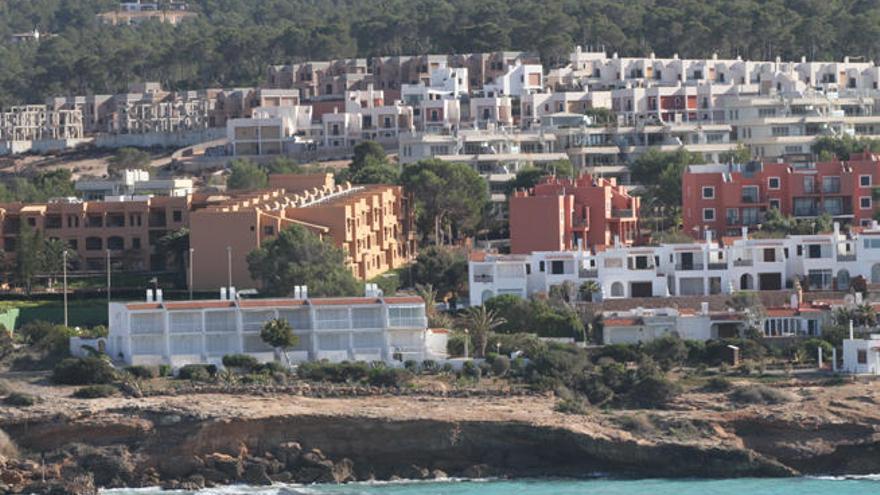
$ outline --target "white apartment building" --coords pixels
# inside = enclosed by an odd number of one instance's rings
[[[298,147],[307,146],[313,133],[312,118],[312,107],[306,106],[290,106],[288,107],[259,107],[252,110],[251,118],[240,118],[230,119],[226,122],[228,150],[232,156],[251,156],[288,154],[294,152]]]
[[[309,298],[305,289],[296,290],[298,297],[281,299],[245,299],[236,297],[233,287],[228,298],[224,289],[219,300],[179,301],[162,301],[161,290],[154,301],[149,293],[145,302],[112,302],[109,307],[109,336],[106,343],[108,356],[128,364],[158,365],[168,364],[176,368],[188,364],[198,363],[221,364],[223,355],[239,353],[251,355],[264,362],[275,360],[275,351],[261,340],[260,331],[267,320],[279,318],[288,320],[299,340],[298,344],[286,354],[291,362],[326,359],[332,361],[378,361],[440,359],[445,357],[445,332],[428,330],[424,301],[417,297],[382,297],[380,293],[351,298]]]
[[[417,84],[402,84],[401,91],[403,103],[412,108],[415,130],[430,132],[446,132],[459,128],[461,121],[460,98],[468,93],[468,74],[466,68],[449,68],[444,65],[431,71],[430,84],[421,83]]]
[[[151,179],[148,170],[128,169],[121,172],[121,176],[113,179],[83,179],[76,181],[75,188],[84,200],[101,200],[111,196],[157,195],[179,197],[186,196],[194,192],[193,179],[172,178],[168,179]]]
[[[570,282],[579,288],[585,281],[595,281],[600,288],[595,297],[602,299],[620,299],[638,297],[698,296],[731,293],[742,290],[780,290],[793,288],[795,278],[807,287],[819,290],[847,290],[854,277],[861,276],[871,283],[880,283],[880,228],[875,224],[857,234],[843,235],[835,228],[835,233],[791,236],[781,239],[749,239],[746,234],[724,245],[712,241],[710,234],[704,242],[650,246],[627,247],[617,244],[604,251],[592,252],[587,249],[559,252],[535,252],[528,255],[502,255],[486,254],[471,260],[469,264],[470,303],[475,306],[496,295],[511,294],[526,298],[538,293],[549,293],[551,287]]]
[[[483,94],[488,97],[503,96],[521,97],[530,93],[542,91],[544,87],[543,80],[543,67],[538,64],[522,64],[519,60],[513,65],[508,67],[506,73],[499,76],[492,82],[483,86]]]

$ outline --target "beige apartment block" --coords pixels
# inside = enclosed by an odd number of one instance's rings
[[[316,176],[303,175],[297,176],[287,175],[275,176],[270,180],[274,189],[238,196],[193,212],[190,217],[191,245],[194,250],[193,284],[196,289],[206,290],[228,285],[231,271],[231,284],[239,289],[259,287],[259,282],[251,278],[247,265],[247,256],[264,242],[273,239],[281,230],[294,225],[301,225],[345,251],[347,263],[354,275],[361,279],[368,279],[401,265],[413,257],[415,250],[413,218],[410,203],[399,186],[335,184],[331,176],[321,174]]]
[[[107,249],[114,269],[130,271],[163,271],[168,268],[165,257],[159,254],[156,248],[158,240],[169,233],[188,225],[189,210],[193,207],[193,197],[134,197],[112,201],[82,201],[75,199],[65,199],[44,203],[32,204],[12,203],[0,204],[0,225],[2,225],[3,255],[7,263],[14,263],[19,237],[25,225],[38,232],[48,239],[59,239],[65,242],[76,256],[71,256],[71,269],[75,272],[100,272],[106,270]]]

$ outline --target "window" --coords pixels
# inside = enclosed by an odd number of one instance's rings
[[[775,190],[781,189],[780,188],[780,178],[778,177],[770,177],[768,180],[768,189]]]
[[[741,190],[741,198],[743,203],[757,203],[759,198],[757,186],[743,186]]]
[[[860,209],[867,210],[872,209],[872,197],[868,196],[864,196],[866,197],[860,197],[859,199]]]
[[[715,219],[715,209],[713,208],[704,208],[703,211],[703,220],[706,221],[714,221]]]
[[[715,197],[715,191],[714,187],[710,186],[706,186],[702,188],[702,198],[705,199],[714,199]]]
[[[771,128],[771,132],[773,137],[786,137],[790,135],[790,131],[788,126],[775,126]]]
[[[265,225],[267,226],[263,226],[263,235],[266,236],[274,236],[275,234],[275,227],[271,225]]]
[[[859,349],[857,353],[857,360],[858,364],[867,364],[867,350],[865,349]]]
[[[174,210],[172,214],[173,220],[174,222],[178,222],[178,223],[182,221],[182,211],[178,210]]]
[[[828,176],[822,178],[822,193],[840,193],[840,177],[836,176]]]
[[[870,175],[860,175],[859,178],[859,183],[861,187],[870,187],[872,184],[872,176]]]
[[[759,116],[763,118],[768,117],[774,117],[776,114],[776,109],[774,108],[759,108],[758,112]]]
[[[135,237],[133,238],[132,239],[132,249],[140,249],[141,247],[141,240],[139,237]]]
[[[99,237],[87,237],[85,241],[85,245],[87,250],[102,250],[103,240]]]
[[[773,209],[780,210],[780,200],[778,199],[770,199],[769,201],[769,205],[770,209]]]
[[[807,193],[811,193],[815,192],[815,179],[811,176],[807,176],[803,178],[804,192]]]
[[[827,198],[827,197],[823,199],[823,208],[825,212],[833,216],[842,215],[843,213],[843,202],[841,197],[837,197]]]
[[[775,262],[776,260],[776,250],[773,248],[765,248],[763,251],[763,261],[766,262]]]
[[[559,260],[553,260],[555,261],[551,261],[551,274],[556,275],[560,275],[564,273],[564,262]]]
[[[544,261],[540,261],[539,264],[539,271],[541,272],[545,272],[545,263]]]
[[[726,210],[727,224],[730,225],[737,225],[739,222],[739,210],[735,208],[729,208]]]

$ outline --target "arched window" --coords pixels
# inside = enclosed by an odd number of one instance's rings
[[[751,290],[754,288],[753,277],[749,274],[743,274],[740,279],[740,290]]]
[[[624,290],[624,286],[622,282],[614,282],[611,286],[611,297],[625,297]]]
[[[124,239],[119,236],[112,236],[107,239],[107,248],[113,250],[124,250]]]

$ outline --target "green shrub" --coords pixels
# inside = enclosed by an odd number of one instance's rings
[[[196,381],[209,381],[216,372],[216,367],[212,365],[198,364],[189,364],[180,368],[177,375],[178,379]],[[215,372],[212,373],[212,368]]]
[[[404,362],[404,368],[414,373],[418,373],[419,371],[419,363],[415,360],[410,359],[405,361]]]
[[[656,431],[656,427],[648,416],[643,414],[622,416],[616,419],[618,423],[624,430],[644,435],[653,433]]]
[[[676,335],[665,335],[647,343],[644,347],[644,351],[649,355],[665,370],[669,370],[675,367],[680,366],[688,359],[689,354],[689,350],[685,342]]]
[[[172,375],[172,369],[171,365],[163,364],[158,366],[158,373],[160,377],[167,377]]]
[[[556,403],[554,410],[564,414],[580,415],[584,415],[588,413],[588,404],[581,398],[573,397],[560,400]]]
[[[228,354],[223,356],[222,361],[224,367],[229,368],[236,368],[244,370],[252,370],[258,367],[260,363],[255,357],[245,354]]]
[[[640,405],[646,407],[660,407],[665,405],[682,391],[679,386],[666,378],[661,376],[649,376],[638,381],[633,388],[629,395],[631,400]]]
[[[818,349],[822,348],[823,360],[827,362],[831,360],[832,352],[833,349],[831,344],[823,339],[816,338],[812,338],[803,342],[801,346],[807,359],[811,362],[818,362]]]
[[[771,405],[787,403],[797,399],[794,395],[789,392],[764,385],[753,385],[736,388],[730,395],[730,398],[736,402],[748,404],[767,404]]]
[[[465,342],[467,342],[468,356],[472,357],[474,353],[474,346],[472,337],[470,334],[466,334],[462,332],[454,332],[449,335],[447,343],[447,351],[450,357],[459,357],[464,356]]]
[[[446,363],[445,362],[441,368],[441,372],[446,374],[450,374],[454,373],[454,366],[450,363]]]
[[[439,371],[439,367],[437,362],[433,360],[424,360],[421,364],[421,369],[423,373],[430,374],[434,374]]]
[[[29,407],[34,405],[38,402],[37,398],[31,395],[23,393],[17,392],[13,392],[8,395],[4,400],[4,404],[17,407]]]
[[[371,369],[381,369],[386,367],[383,362],[381,367],[374,367],[364,362],[352,362],[332,363],[325,361],[302,363],[297,369],[297,374],[301,379],[320,382],[342,383],[346,383],[362,382],[368,378]]]
[[[511,366],[510,359],[505,356],[497,356],[492,362],[492,373],[494,376],[501,377],[505,376],[510,370]]]
[[[150,379],[155,378],[158,374],[158,369],[155,367],[140,365],[133,365],[125,368],[125,371],[137,378],[146,379]]]
[[[472,378],[478,379],[482,377],[482,372],[475,362],[470,360],[468,361],[464,361],[462,365],[462,374],[467,377]]]
[[[98,385],[92,385],[80,388],[74,392],[73,396],[82,399],[90,399],[108,397],[115,395],[118,391],[116,386],[105,384]]]
[[[484,361],[478,364],[479,371],[481,376],[488,376],[490,375],[492,371],[492,367],[491,366],[488,362]]]
[[[637,346],[625,344],[613,344],[604,346],[592,352],[593,362],[598,362],[599,359],[603,357],[610,357],[615,361],[620,363],[635,362],[639,361],[643,353],[641,351]]]
[[[374,368],[369,370],[369,375],[368,380],[370,385],[374,386],[397,387],[401,387],[409,383],[413,379],[413,374],[409,370],[396,368]]]
[[[70,385],[79,385],[104,384],[111,383],[116,380],[116,372],[110,363],[104,359],[96,357],[87,357],[83,358],[68,358],[63,360],[54,368],[52,376],[52,381],[59,384]]]
[[[709,379],[705,387],[706,391],[719,392],[726,392],[732,388],[732,383],[728,379],[724,377],[717,376]]]
[[[271,361],[258,365],[254,370],[255,372],[274,375],[279,373],[285,375],[285,379],[286,381],[287,370],[286,366],[279,362],[275,361]]]
[[[737,369],[740,375],[745,376],[749,376],[753,374],[755,370],[755,366],[751,362],[747,361],[743,361]]]

